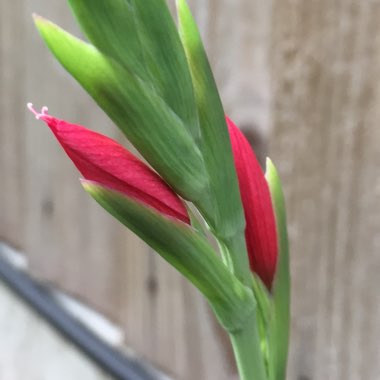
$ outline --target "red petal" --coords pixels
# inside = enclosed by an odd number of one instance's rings
[[[186,209],[183,203],[177,195],[153,170],[115,141],[105,136],[87,129],[81,126],[69,123],[43,113],[39,116],[50,128],[66,152],[85,179],[97,182],[109,188],[123,193],[151,207],[168,216],[173,217],[189,224],[190,220]]]
[[[276,225],[269,188],[262,170],[249,143],[243,134],[231,120],[227,117],[227,122],[230,136],[239,185],[246,221],[246,226],[245,235],[251,270],[257,274],[268,288],[270,291],[276,269],[278,251]]]

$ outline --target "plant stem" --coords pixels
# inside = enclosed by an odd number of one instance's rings
[[[237,233],[233,236],[227,239],[221,240],[225,246],[223,254],[225,261],[234,275],[246,286],[251,288],[252,284],[252,280],[245,240],[244,231]]]
[[[256,310],[255,300],[253,297],[251,301],[252,311],[247,316],[243,325],[237,330],[229,333],[238,369],[240,380],[268,380],[264,357],[261,347],[261,341],[258,329],[258,324]],[[218,236],[217,231],[214,231],[218,241],[224,263],[242,284],[252,291],[252,274],[250,268],[244,232],[244,230],[238,230],[234,234],[228,237]]]
[[[260,340],[256,318],[256,312],[254,311],[243,328],[235,333],[230,333],[230,339],[232,344],[237,365],[240,378],[240,380],[268,380],[267,376],[260,344]]]
[[[266,380],[268,379],[265,367],[263,353],[261,349],[261,341],[258,329],[258,324],[256,310],[256,306],[248,316],[243,326],[237,331],[230,334],[230,339],[232,344],[240,378],[240,380]],[[223,240],[222,253],[224,261],[237,278],[246,286],[252,290],[252,275],[250,269],[248,256],[246,246],[244,230],[228,239]]]

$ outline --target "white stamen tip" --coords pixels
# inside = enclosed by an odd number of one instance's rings
[[[39,113],[33,108],[33,104],[29,102],[28,104],[27,102],[27,107],[35,116],[38,121],[42,116],[44,116],[48,115],[48,107],[45,107],[47,106],[42,107],[41,112]]]

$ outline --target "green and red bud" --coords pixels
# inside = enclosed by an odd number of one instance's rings
[[[81,85],[119,128],[154,170],[184,199],[195,202],[203,197],[208,188],[208,178],[201,153],[195,138],[197,126],[193,125],[196,120],[196,110],[187,109],[192,101],[179,95],[175,97],[183,114],[163,96],[162,91],[157,88],[155,83],[144,80],[128,66],[112,58],[94,46],[75,37],[51,22],[39,16],[34,16],[36,25],[42,37],[51,51],[62,65]],[[156,74],[162,79],[165,73],[165,78],[172,78],[171,72],[167,72],[166,68],[161,67],[162,72]],[[104,1],[90,1],[92,7],[104,4]],[[172,84],[165,82],[167,94],[171,91]],[[112,29],[112,23],[103,23]],[[176,77],[177,83],[182,82]],[[174,101],[171,95],[169,100]],[[187,110],[182,110],[181,105]],[[191,92],[189,99],[193,96]]]
[[[76,124],[72,124],[49,115],[45,106],[40,113],[36,112],[29,103],[28,108],[35,114],[37,118],[44,121],[49,127],[67,154],[86,180],[92,181],[112,190],[115,190],[155,209],[165,215],[189,224],[190,220],[184,203],[177,195],[153,170],[114,140]]]

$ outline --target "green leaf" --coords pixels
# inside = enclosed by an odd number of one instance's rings
[[[266,286],[256,274],[252,272],[252,287],[255,298],[257,302],[257,316],[258,328],[260,336],[261,344],[261,349],[267,372],[268,376],[272,370],[271,366],[270,347],[270,333],[272,325],[273,310],[273,306],[272,297],[268,290]]]
[[[277,267],[273,288],[273,325],[271,326],[270,345],[270,354],[272,357],[274,380],[284,380],[286,376],[286,369],[288,352],[290,321],[290,285],[289,252],[286,218],[285,202],[280,180],[276,169],[270,159],[267,159],[266,170],[266,177],[270,190],[276,218],[277,230],[279,242],[279,255]]]
[[[110,190],[90,181],[82,181],[83,187],[96,201],[116,218],[140,237],[166,260],[178,270],[200,290],[210,303],[222,324],[229,331],[238,331],[245,322],[246,318],[254,311],[255,303],[251,290],[241,284],[223,264],[210,245],[206,238],[190,226],[186,224],[164,216],[155,210],[120,193]]]
[[[144,48],[145,60],[148,69],[151,74],[152,81],[157,85],[159,91],[163,97],[189,128],[196,141],[199,143],[200,135],[200,131],[196,105],[192,81],[185,53],[172,17],[170,13],[165,0],[132,0],[136,11],[136,16],[141,43]]]
[[[120,64],[129,69],[133,68],[133,71],[143,79],[147,79],[147,73],[143,58],[144,57],[143,50],[137,31],[137,27],[132,6],[129,1],[123,0],[68,0],[75,16],[83,31],[94,46],[95,46],[104,54],[114,59]]]
[[[63,66],[83,87],[118,126],[132,143],[165,180],[184,198],[194,201],[203,196],[208,186],[208,180],[201,154],[192,137],[188,132],[181,121],[151,87],[116,62],[105,56],[94,47],[76,38],[63,30],[56,25],[40,17],[35,17],[37,28],[51,51]]]
[[[161,0],[128,1],[124,0],[68,0],[81,27],[91,42],[101,51],[121,64],[144,80],[152,84],[161,97],[183,122],[193,136],[195,140],[199,141],[200,133],[192,83],[184,51],[175,26],[165,1]]]
[[[210,222],[212,229],[223,239],[230,238],[244,230],[245,222],[233,159],[231,146],[223,108],[209,62],[204,49],[199,32],[185,0],[177,0],[180,36],[184,46],[193,81],[198,109],[202,139],[201,149],[210,179],[210,188],[214,202],[213,206],[217,211],[216,219]]]

